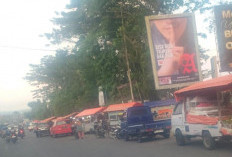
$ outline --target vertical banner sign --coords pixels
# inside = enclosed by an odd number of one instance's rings
[[[224,72],[227,71],[232,71],[232,5],[222,5],[220,6],[216,6],[214,9],[216,25],[217,39],[218,43],[218,47],[220,62],[220,71]]]
[[[200,68],[198,46],[196,36],[196,30],[194,16],[191,14],[183,14],[179,15],[152,16],[145,17],[148,37],[151,57],[156,88],[157,89],[165,89],[186,86],[194,82],[201,81],[201,72]]]

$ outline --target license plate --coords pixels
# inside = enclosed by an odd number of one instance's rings
[[[154,131],[154,133],[161,133],[165,131],[161,130],[163,129]]]

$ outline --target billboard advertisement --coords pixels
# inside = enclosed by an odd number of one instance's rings
[[[186,86],[194,82],[201,81],[201,72],[200,68],[198,47],[197,42],[196,35],[195,20],[193,14],[182,14],[180,15],[171,15],[155,16],[151,16],[145,17],[148,37],[149,44],[154,76],[155,81],[156,89],[166,89]]]
[[[216,27],[217,38],[218,44],[218,49],[220,61],[220,71],[224,72],[228,71],[232,71],[232,5],[220,5],[222,6],[217,6],[214,8]]]

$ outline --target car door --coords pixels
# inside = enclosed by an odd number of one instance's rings
[[[172,120],[172,130],[175,134],[175,130],[177,129],[180,129],[182,133],[185,131],[184,120],[185,116],[184,115],[184,103],[180,103],[176,104],[176,105],[173,112],[171,122]]]

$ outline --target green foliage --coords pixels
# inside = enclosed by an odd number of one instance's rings
[[[201,1],[197,0],[189,1],[180,0],[175,3],[171,0],[148,0],[144,1],[136,0],[76,0],[71,0],[65,12],[57,13],[60,16],[51,20],[57,27],[50,33],[45,34],[52,44],[64,45],[68,43],[71,47],[65,47],[66,50],[58,50],[56,56],[47,56],[42,59],[40,65],[31,65],[31,72],[27,74],[26,79],[38,89],[33,92],[35,97],[49,100],[49,107],[53,115],[63,115],[75,110],[79,110],[88,107],[96,106],[98,103],[98,87],[101,86],[106,95],[107,104],[121,102],[124,95],[127,101],[130,95],[128,89],[124,94],[118,86],[128,88],[127,68],[125,58],[125,47],[128,51],[128,57],[130,65],[133,88],[136,100],[153,100],[158,99],[154,86],[151,62],[149,52],[144,16],[171,13],[176,10],[181,8],[185,12],[190,12],[199,9],[204,10],[203,5],[209,1]],[[123,30],[125,33],[125,43],[123,39]]]
[[[28,115],[28,118],[32,119],[41,120],[49,117],[50,115],[50,113],[47,107],[47,104],[44,102],[42,102],[39,100],[35,101],[33,101],[28,103],[28,105],[31,109],[31,112],[26,114],[27,117]]]

